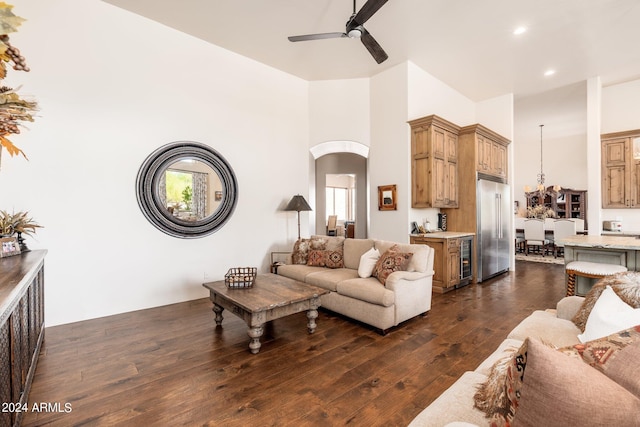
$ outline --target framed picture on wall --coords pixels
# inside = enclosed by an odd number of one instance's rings
[[[2,258],[21,254],[19,243],[15,237],[6,237],[4,238],[0,238],[0,258]]]
[[[379,207],[379,211],[392,210],[397,210],[396,193],[396,185],[387,185],[378,187]]]

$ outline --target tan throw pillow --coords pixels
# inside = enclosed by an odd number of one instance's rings
[[[640,412],[640,399],[589,365],[549,347],[537,340],[531,339],[528,344],[526,365],[519,403],[513,424],[522,427],[556,426],[637,426]]]
[[[640,308],[640,272],[633,271],[629,271],[606,277],[597,282],[587,294],[580,308],[572,320],[581,331],[585,332],[586,323],[595,303],[608,284],[613,290],[622,300],[633,308]]]
[[[520,348],[511,348],[511,354],[496,361],[492,367],[486,382],[479,386],[474,396],[474,406],[485,413],[486,417],[490,419],[490,424],[495,427],[502,427],[511,425],[518,405],[524,372],[527,361],[527,352],[528,338]]]
[[[343,255],[342,251],[318,250],[310,250],[309,252],[307,265],[312,266],[324,267],[333,269],[338,268],[344,268]]]
[[[397,252],[398,246],[394,245],[382,254],[376,263],[371,276],[375,277],[384,285],[389,275],[396,271],[405,271],[413,254],[411,253]]]

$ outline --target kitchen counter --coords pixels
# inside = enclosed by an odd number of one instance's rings
[[[640,250],[640,239],[635,237],[616,235],[602,235],[598,236],[590,235],[575,235],[559,240],[566,246],[581,247],[603,249],[601,248],[612,249],[635,250]]]
[[[624,230],[626,231],[603,231],[602,230],[601,235],[606,236],[616,236],[633,237],[640,236],[640,231],[628,230]]]
[[[626,237],[618,235],[576,235],[561,240],[565,246],[565,265],[573,261],[583,261],[601,263],[613,264],[626,266],[629,271],[638,271],[640,268],[640,238],[632,237]],[[585,295],[591,288],[596,280],[578,276],[576,286],[576,295]]]
[[[411,237],[420,237],[433,238],[450,239],[470,236],[474,236],[476,233],[466,232],[442,231],[437,231],[435,232],[426,233],[418,234],[411,234]]]

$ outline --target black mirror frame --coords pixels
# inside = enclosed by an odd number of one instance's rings
[[[139,206],[145,217],[159,230],[174,237],[183,238],[199,238],[212,234],[220,228],[229,220],[237,204],[238,192],[237,180],[233,170],[225,158],[215,150],[205,144],[189,141],[177,141],[162,146],[149,155],[140,167],[136,180],[136,195]],[[181,220],[173,216],[161,202],[158,192],[160,177],[170,165],[186,157],[196,159],[210,166],[219,176],[222,185],[223,197],[222,202],[216,211],[207,217],[193,222]]]

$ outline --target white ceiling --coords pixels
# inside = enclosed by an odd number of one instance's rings
[[[389,55],[387,62],[377,65],[359,40],[344,38],[291,43],[286,38],[291,35],[343,31],[354,6],[351,0],[166,0],[103,0],[112,4],[307,80],[323,80],[368,77],[408,60],[473,100],[478,101],[509,93],[522,97],[600,76],[604,85],[640,78],[640,0],[390,0],[364,25]],[[529,30],[520,36],[513,36],[513,30],[523,24]],[[550,67],[558,72],[547,78],[542,74]],[[357,10],[363,6],[365,0],[357,0]]]

